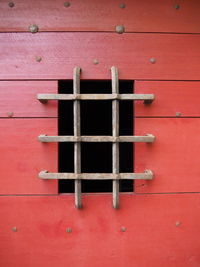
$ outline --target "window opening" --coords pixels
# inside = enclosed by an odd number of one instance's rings
[[[93,100],[80,101],[81,127],[81,135],[98,136],[112,135],[112,100],[101,100],[99,101]],[[112,173],[112,143],[108,142],[96,143],[85,143],[81,143],[81,172],[86,173]],[[60,100],[58,106],[58,136],[73,135],[73,101],[68,101]],[[119,101],[119,135],[133,135],[133,101]],[[63,142],[58,144],[59,148],[59,161],[58,172],[74,172],[74,143]],[[99,81],[95,80],[91,81],[80,81],[80,94],[110,94],[112,93],[110,80]],[[134,143],[120,143],[119,147],[120,153],[120,172],[133,172],[133,155]],[[99,192],[112,192],[112,180],[83,180],[81,184],[82,192],[96,193]],[[74,193],[74,180],[59,180],[59,193]],[[59,81],[58,94],[73,94],[73,81]],[[119,80],[119,94],[133,93],[133,81],[125,81]],[[120,180],[120,192],[133,192],[134,180]]]

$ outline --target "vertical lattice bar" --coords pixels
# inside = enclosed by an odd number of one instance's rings
[[[119,104],[118,100],[113,100],[112,103],[112,133],[113,137],[118,137],[119,135]],[[119,143],[115,142],[112,145],[112,171],[114,174],[118,174],[119,172]],[[117,68],[113,66],[111,69],[112,85],[112,93],[117,94],[119,93],[119,87],[118,72]],[[115,208],[119,208],[119,180],[113,180],[113,207]]]
[[[74,135],[75,137],[79,137],[81,133],[80,126],[80,101],[75,99],[73,109],[74,107]],[[74,145],[74,173],[77,174],[81,173],[81,143],[79,142],[75,142]],[[74,68],[73,79],[73,93],[75,94],[79,94],[80,92],[80,71],[81,71],[80,67],[76,67]],[[75,204],[76,208],[80,208],[82,207],[81,192],[81,180],[75,180]]]

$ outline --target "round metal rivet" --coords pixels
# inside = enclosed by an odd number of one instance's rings
[[[175,223],[176,227],[178,227],[182,224],[180,223],[182,222],[178,221]]]
[[[122,25],[117,25],[116,28],[116,32],[120,34],[124,33],[125,29],[126,28]]]
[[[180,5],[178,4],[177,4],[173,7],[178,10],[179,8],[180,10]]]
[[[124,232],[128,229],[126,227],[122,226],[121,229],[122,232]]]
[[[150,58],[150,60],[149,60],[151,64],[155,64],[156,63],[156,59],[154,58]]]
[[[67,229],[66,227],[66,232],[69,233],[73,232],[72,231],[72,230],[69,226]]]
[[[13,232],[17,232],[17,227],[13,227],[12,230]]]
[[[122,3],[118,5],[120,6],[119,7],[123,9],[124,8],[127,6],[123,3]]]
[[[38,32],[39,28],[37,25],[34,24],[29,26],[29,30],[31,33],[35,33]]]
[[[70,2],[64,2],[64,6],[67,7],[71,6],[70,5]]]
[[[176,117],[180,117],[181,116],[181,112],[176,112]]]
[[[12,112],[7,112],[7,116],[9,117],[13,117],[14,113]]]
[[[38,56],[35,57],[37,58],[35,58],[37,62],[41,62],[42,61],[42,57]]]
[[[99,65],[99,61],[96,59],[94,59],[93,62],[93,64],[97,65],[98,63]]]
[[[14,2],[10,2],[9,1],[8,6],[12,8],[13,7],[15,6]]]

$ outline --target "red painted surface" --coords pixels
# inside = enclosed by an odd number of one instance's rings
[[[79,65],[82,69],[81,79],[110,79],[110,69],[113,65],[119,68],[119,79],[133,79],[198,80],[200,76],[200,70],[199,66],[200,58],[200,35],[182,34],[133,34],[97,33],[63,33],[38,33],[34,34],[28,33],[2,33],[0,36],[0,50],[5,52],[1,55],[0,66],[1,70],[0,75],[0,79],[53,79],[57,80],[62,79],[72,79],[72,71],[75,66]],[[156,63],[152,65],[149,61],[152,57],[156,59]],[[42,57],[41,63],[35,60],[35,56]],[[97,58],[100,64],[94,65],[93,60]]]
[[[58,0],[47,0],[43,1],[39,0],[20,0],[14,1],[15,6],[11,8],[8,5],[9,1],[3,0],[1,2],[1,12],[0,10],[1,22],[0,31],[28,31],[29,24],[38,24],[40,31],[115,31],[115,25],[124,25],[127,32],[166,32],[199,33],[200,31],[199,27],[200,21],[199,15],[200,3],[198,0],[188,1],[180,0],[178,1],[172,0],[158,1],[160,0],[142,1],[133,0],[119,1],[111,0],[107,1],[89,0],[70,0],[70,6],[66,8],[64,5],[64,1]],[[122,3],[126,4],[125,8],[121,8],[118,6]],[[174,8],[176,4],[179,4],[179,9]]]
[[[176,112],[181,112],[181,116],[200,117],[199,93],[200,91],[200,82],[191,82],[186,81],[182,82],[168,81],[167,82],[163,81],[135,81],[135,93],[142,93],[147,94],[151,93],[155,94],[155,101],[150,105],[145,105],[141,102],[137,101],[135,103],[135,116],[143,116],[148,117],[159,116],[163,116],[167,117],[172,116],[176,116]]]
[[[70,7],[64,7],[64,1],[16,0],[13,7],[9,7],[9,2],[4,0],[0,4],[1,23],[0,28],[0,141],[0,266],[5,267],[15,266],[30,267],[59,267],[63,266],[86,267],[166,267],[200,267],[199,239],[200,209],[200,170],[199,165],[200,143],[200,110],[198,101],[200,89],[200,35],[183,33],[200,33],[199,1],[169,0],[163,1],[155,0],[147,1],[125,0],[125,8],[119,8],[120,1],[110,1],[70,0]],[[36,139],[39,134],[57,135],[57,100],[44,105],[36,100],[36,93],[57,93],[57,82],[61,79],[73,79],[73,67],[78,66],[82,68],[81,79],[111,79],[110,69],[114,64],[119,70],[119,79],[127,79],[134,80],[135,93],[154,93],[157,99],[150,105],[146,106],[141,102],[135,101],[135,116],[144,118],[135,118],[135,135],[151,133],[157,137],[154,144],[135,143],[135,172],[142,172],[146,169],[150,169],[156,174],[153,181],[135,181],[135,193],[120,193],[120,210],[112,209],[112,194],[83,194],[83,209],[77,210],[74,206],[74,194],[58,195],[57,181],[45,181],[38,179],[38,172],[45,169],[57,173],[58,158],[57,143],[43,144]],[[39,33],[24,33],[32,23],[39,26]],[[118,35],[115,31],[116,25],[124,25],[125,33]],[[175,118],[177,112],[187,118]],[[13,118],[7,118],[9,112],[13,112]],[[150,63],[150,58],[155,58],[155,64]],[[68,227],[72,229],[71,233],[65,232]],[[122,232],[120,227],[125,227],[126,231]],[[16,227],[17,231],[13,232],[12,227]],[[99,64],[93,63],[96,58]],[[179,8],[174,8],[177,3]]]
[[[57,93],[57,82],[53,81],[49,82],[50,81],[0,81],[0,117],[8,117],[8,112],[13,112],[13,117],[57,117],[57,101],[49,101],[48,104],[41,104],[37,99],[37,93]]]
[[[140,172],[146,169],[150,169],[154,172],[155,176],[154,180],[150,181],[136,181],[135,188],[136,192],[144,193],[191,192],[200,192],[200,170],[199,166],[200,142],[199,134],[200,128],[200,118],[139,118],[135,120],[135,135],[143,135],[149,133],[156,135],[156,140],[153,144],[137,143],[135,145],[135,171]]]
[[[5,267],[12,266],[46,267],[63,266],[100,267],[104,266],[129,267],[135,266],[142,267],[168,266],[177,267],[198,267],[200,263],[199,247],[200,247],[199,231],[200,217],[200,194],[188,194],[122,195],[120,199],[121,203],[121,210],[115,210],[111,208],[111,194],[106,195],[88,195],[83,197],[84,209],[78,210],[74,208],[74,196],[30,196],[0,197],[0,208],[0,265]],[[71,233],[65,232],[68,227],[72,229]],[[17,232],[12,232],[12,227],[17,227]],[[126,231],[121,233],[121,227],[126,227]]]
[[[57,171],[57,144],[55,143],[44,144],[39,142],[36,137],[41,134],[57,135],[57,119],[23,119],[25,118],[17,119],[4,119],[6,118],[0,120],[1,159],[0,162],[0,194],[57,194],[57,181],[43,181],[38,178],[38,174],[42,169],[51,170],[55,172]]]

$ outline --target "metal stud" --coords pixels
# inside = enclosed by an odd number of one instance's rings
[[[128,229],[126,227],[122,226],[121,229],[122,232],[124,232]]]
[[[29,30],[31,33],[35,33],[39,31],[39,27],[36,25],[34,24],[29,26]]]
[[[15,6],[14,2],[10,2],[9,1],[8,6],[12,8],[13,7]]]
[[[123,9],[127,6],[123,3],[121,3],[120,5],[119,3],[119,7]]]
[[[125,27],[122,25],[117,25],[116,28],[115,28],[117,33],[121,34],[125,32]]]
[[[7,112],[7,116],[9,117],[13,117],[14,113],[12,112]]]
[[[180,10],[180,5],[178,4],[177,4],[173,7],[178,10],[179,8]]]
[[[41,62],[42,61],[42,57],[38,56],[35,57],[35,58],[37,62]]]
[[[71,6],[70,5],[70,2],[64,2],[64,6],[67,7]]]
[[[149,60],[151,64],[155,64],[156,63],[156,59],[154,58],[150,58],[150,60]]]
[[[12,227],[12,231],[15,232],[17,232],[17,227]]]
[[[178,227],[182,224],[180,223],[182,222],[178,221],[175,223],[176,227]]]
[[[176,117],[180,117],[181,116],[181,112],[176,112]]]
[[[95,60],[94,58],[93,63],[95,65],[99,64],[99,62],[96,58]]]
[[[72,231],[72,230],[69,226],[67,229],[66,227],[66,232],[69,233],[73,232]]]

